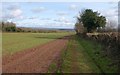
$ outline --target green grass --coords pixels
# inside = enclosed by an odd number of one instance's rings
[[[73,34],[73,31],[72,33],[70,32],[67,32],[63,33],[3,33],[2,36],[2,45],[3,49],[2,47],[3,55],[17,53],[15,52],[21,51],[25,49],[26,49],[38,46],[39,45],[43,44],[56,39],[64,36]]]
[[[64,60],[62,66],[62,72],[65,73],[77,73],[75,72],[80,73],[100,73],[100,71],[98,67],[97,67],[89,56],[84,50],[84,49],[81,45],[78,40],[78,37],[77,39],[75,35],[74,35],[71,40],[70,40],[68,44],[67,51],[64,58],[63,57]]]
[[[49,67],[48,72],[48,73],[52,73],[56,72],[57,68],[57,63],[56,62],[52,62]]]
[[[77,37],[79,42],[84,49],[84,50],[90,57],[94,62],[95,64],[99,66],[99,70],[100,68],[101,72],[106,73],[115,73],[117,70],[118,69],[114,67],[116,66],[110,66],[112,67],[108,66],[111,62],[109,58],[105,57],[103,57],[103,53],[101,52],[103,48],[104,47],[100,44],[99,43],[84,39],[85,38],[81,38],[77,36],[75,37]]]

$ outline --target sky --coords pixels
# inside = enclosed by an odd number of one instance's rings
[[[33,27],[50,28],[62,28],[73,29],[76,22],[76,18],[79,14],[80,11],[84,9],[93,9],[93,11],[97,11],[107,18],[107,21],[114,21],[116,24],[117,26],[118,18],[118,3],[116,2],[2,2],[2,15],[0,15],[0,20],[2,20],[10,22],[14,22],[19,27]]]

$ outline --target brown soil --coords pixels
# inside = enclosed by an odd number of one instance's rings
[[[14,54],[9,56],[10,55],[4,56],[3,55],[2,62],[2,72],[5,73],[46,73],[48,71],[49,65],[50,65],[52,61],[57,59],[56,56],[57,58],[60,54],[61,50],[63,50],[67,44],[66,44],[68,41],[69,36],[68,38],[68,36],[60,39],[58,39],[56,40],[43,45],[38,46],[34,48],[28,49]]]

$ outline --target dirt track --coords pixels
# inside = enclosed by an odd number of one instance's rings
[[[68,41],[68,37],[63,37],[65,38],[55,40],[55,41],[50,42],[46,44],[38,46],[38,47],[33,48],[20,52],[17,53],[12,55],[13,56],[7,57],[8,56],[4,57],[3,56],[2,71],[4,73],[46,73],[48,70],[48,68],[52,61],[57,59],[56,56],[57,58],[60,54],[61,50],[63,50],[65,48],[66,44]]]

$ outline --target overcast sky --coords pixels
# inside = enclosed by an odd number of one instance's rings
[[[74,2],[76,3],[70,2],[21,2],[17,3],[13,2],[6,2],[2,3],[2,16],[1,14],[0,18],[6,21],[12,22],[11,21],[16,23],[18,25],[16,26],[29,27],[35,27],[52,28],[74,28],[74,25],[76,21],[76,18],[75,18],[79,13],[81,10],[89,8],[89,9],[93,9],[94,11],[98,11],[102,15],[107,16],[105,17],[109,20],[112,20],[116,22],[117,24],[118,16],[118,3],[108,2]]]

